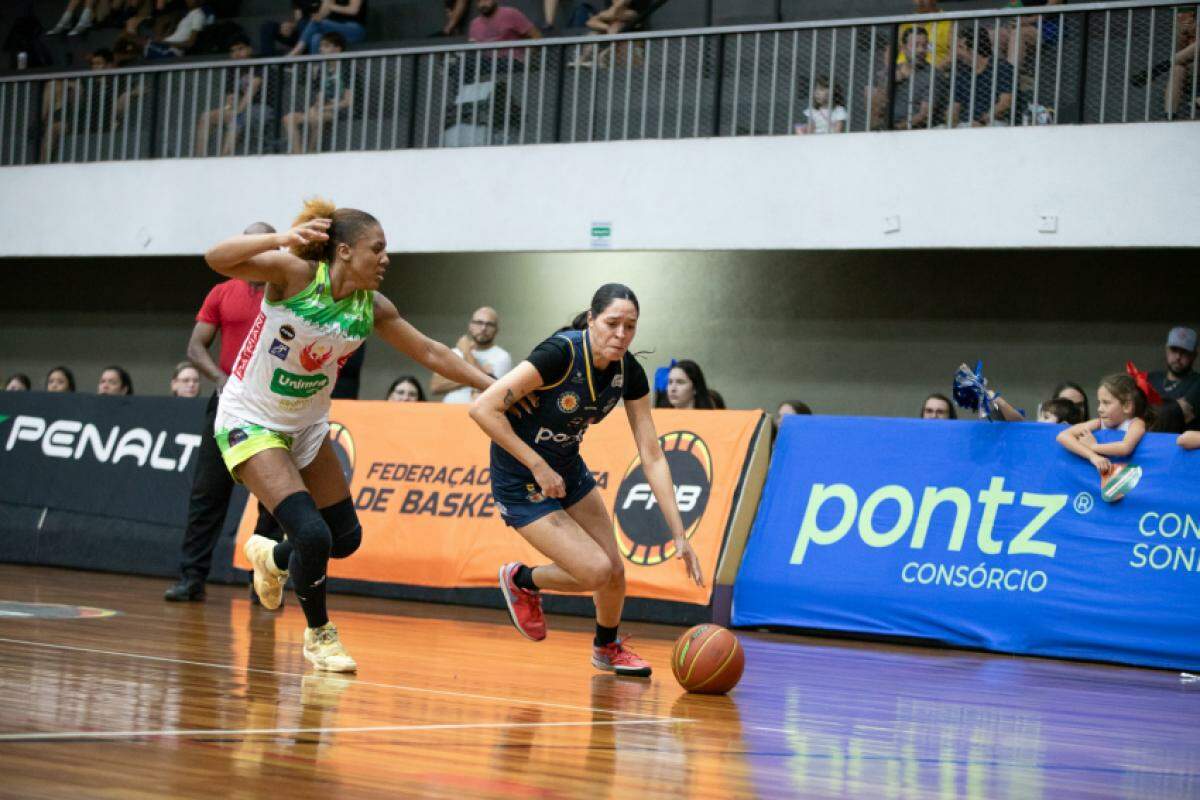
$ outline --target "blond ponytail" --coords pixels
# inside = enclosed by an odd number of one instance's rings
[[[328,219],[332,220],[337,209],[333,201],[319,197],[312,197],[305,200],[303,209],[293,222],[292,227],[300,225],[315,219]],[[291,247],[291,252],[299,258],[311,261],[327,261],[329,253],[333,245],[332,236],[329,240],[309,242],[305,244]]]

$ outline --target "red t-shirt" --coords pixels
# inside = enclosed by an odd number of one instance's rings
[[[472,20],[469,27],[469,41],[482,43],[519,40],[524,39],[535,25],[518,9],[506,6],[498,6],[490,17],[479,15]],[[502,58],[507,58],[510,52],[515,54],[516,60],[523,60],[523,50],[505,50],[497,54]]]
[[[210,291],[195,319],[216,326],[220,333],[220,354],[218,365],[221,371],[228,375],[250,328],[260,312],[263,296],[263,287],[252,287],[248,282],[238,279],[230,279],[217,285]]]

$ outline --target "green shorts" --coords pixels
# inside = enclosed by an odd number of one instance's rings
[[[235,482],[241,482],[237,474],[237,468],[253,456],[268,449],[281,448],[289,452],[298,469],[306,468],[315,458],[328,433],[329,426],[326,420],[292,433],[279,432],[264,426],[249,422],[228,414],[218,413],[214,425],[214,434],[224,462]]]

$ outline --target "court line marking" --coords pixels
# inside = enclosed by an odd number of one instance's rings
[[[659,715],[566,704],[521,698],[501,697],[465,692],[375,682],[346,678],[353,685],[392,689],[414,693],[470,699],[509,704],[517,703],[566,710],[629,716],[658,721],[686,721]],[[336,677],[336,673],[301,673],[280,671],[150,655],[0,637],[0,643],[24,645],[43,648],[123,657],[142,660],[204,667],[236,672],[264,674],[287,677],[303,678],[313,674],[318,674]]]
[[[553,722],[521,723],[498,722],[492,723],[443,723],[379,726],[316,727],[291,727],[244,729],[176,729],[129,731],[92,731],[0,734],[0,742],[42,741],[53,740],[216,736],[240,736],[294,734],[407,732],[424,731],[490,729],[520,729],[650,725],[687,722],[692,720],[671,718],[646,720],[557,721]]]

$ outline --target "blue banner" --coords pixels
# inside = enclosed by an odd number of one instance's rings
[[[920,638],[996,651],[1100,660],[1195,670],[1200,662],[1200,455],[1180,449],[1171,435],[1147,434],[1130,461],[1143,469],[1141,481],[1122,501],[1104,503],[1096,469],[1055,442],[1061,427],[1050,425],[788,416],[778,437],[764,494],[735,585],[732,621],[737,626],[790,626]],[[1101,442],[1121,435],[1100,431]]]

